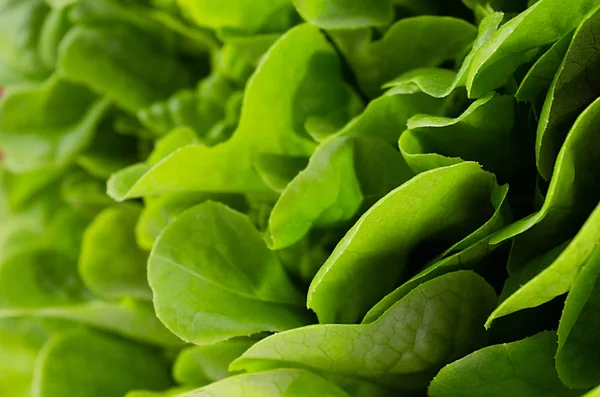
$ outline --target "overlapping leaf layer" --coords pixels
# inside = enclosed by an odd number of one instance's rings
[[[2,397],[377,397],[396,396],[479,397],[600,396],[600,67],[600,0],[0,0],[0,387]]]

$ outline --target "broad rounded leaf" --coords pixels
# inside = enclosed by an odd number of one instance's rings
[[[279,331],[305,324],[309,317],[302,307],[302,297],[291,283],[275,253],[268,249],[260,234],[252,225],[247,217],[221,204],[206,202],[185,212],[174,220],[164,231],[156,242],[149,259],[149,281],[154,293],[154,302],[158,317],[172,331],[184,340],[198,344],[214,343],[236,336],[250,335],[264,331]]]
[[[496,296],[493,290],[480,276],[468,271],[461,271],[442,276],[424,283],[397,302],[373,323],[360,325],[315,325],[292,330],[273,335],[257,343],[232,364],[231,369],[253,371],[292,366],[363,379],[401,389],[416,390],[426,386],[436,372],[444,365],[480,347],[485,342],[484,319],[495,305]]]

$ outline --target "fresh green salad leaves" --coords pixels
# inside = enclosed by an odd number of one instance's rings
[[[189,145],[182,147],[153,166],[136,166],[124,170],[114,175],[109,182],[109,195],[118,200],[167,192],[196,191],[248,193],[264,193],[272,191],[256,170],[253,163],[263,154],[289,156],[309,156],[317,145],[308,132],[335,132],[351,116],[357,111],[357,105],[352,105],[352,94],[339,73],[339,58],[321,33],[314,27],[303,25],[291,30],[271,48],[264,58],[256,73],[249,81],[239,124],[231,139],[212,147],[201,144]],[[177,178],[172,178],[173,173],[177,173]]]
[[[457,61],[468,50],[478,32],[474,26],[461,19],[438,16],[419,16],[411,18],[402,19],[391,26],[379,40],[375,40],[373,31],[369,29],[337,30],[331,32],[332,37],[354,72],[360,87],[368,96],[374,98],[381,94],[381,86],[399,75],[416,68],[439,66],[448,61]],[[443,46],[439,46],[439,37],[447,37]],[[413,56],[404,56],[409,52]]]
[[[600,0],[0,0],[0,396],[5,397],[374,397],[411,396],[450,397],[600,397],[600,310],[600,47]]]
[[[308,306],[313,309],[322,323],[352,323],[360,320],[369,309],[402,281],[406,280],[414,270],[425,265],[428,259],[432,259],[482,225],[495,212],[490,198],[496,183],[494,176],[482,170],[477,164],[465,162],[457,165],[437,169],[420,174],[388,194],[369,209],[346,234],[312,281],[308,295]],[[417,258],[419,249],[426,258]]]
[[[165,229],[155,244],[148,261],[149,281],[154,293],[155,306],[159,319],[184,340],[199,344],[213,343],[237,336],[244,336],[266,331],[279,331],[303,325],[308,318],[302,307],[302,296],[294,287],[275,253],[268,249],[262,237],[246,216],[216,202],[206,202],[183,213]]]
[[[467,160],[477,161],[486,169],[493,172],[504,181],[510,180],[518,169],[518,141],[511,134],[513,127],[514,110],[513,99],[507,96],[495,96],[491,94],[476,101],[467,108],[464,113],[455,119],[425,115],[417,115],[408,120],[408,130],[403,133],[400,139],[399,145],[401,153],[413,171],[417,173]]]
[[[535,3],[525,11],[508,21],[478,49],[473,58],[467,80],[467,88],[471,97],[479,97],[491,90],[505,84],[517,67],[522,64],[535,58],[543,47],[554,43],[577,26],[587,13],[599,4],[594,0],[575,0],[568,2],[560,0],[543,0]]]
[[[492,289],[483,279],[471,272],[464,271],[449,274],[424,283],[399,300],[373,323],[360,325],[343,325],[327,324],[304,327],[276,334],[257,343],[232,364],[231,369],[252,371],[275,367],[297,366],[351,377],[355,377],[401,389],[417,389],[426,387],[432,374],[444,364],[480,346],[485,341],[485,333],[481,327],[484,318],[495,304],[496,296]]]
[[[570,45],[549,89],[540,117],[537,134],[536,149],[538,168],[544,178],[549,179],[555,159],[562,143],[568,132],[568,127],[579,114],[597,98],[600,91],[600,82],[597,78],[599,56],[596,47],[595,37],[600,30],[600,9],[594,9],[582,22],[575,32]]]
[[[558,378],[554,364],[553,356],[556,348],[556,334],[552,332],[544,332],[523,340],[507,344],[490,346],[473,353],[445,367],[436,377],[431,384],[429,390],[429,395],[433,397],[474,396],[488,396],[492,397],[509,395],[530,396],[578,396],[580,392],[570,390],[562,384]]]
[[[584,258],[581,270],[574,281],[567,298],[558,330],[559,346],[556,357],[557,369],[561,378],[566,385],[576,388],[586,388],[595,385],[600,377],[600,367],[595,359],[589,355],[589,351],[598,344],[597,336],[587,331],[594,328],[597,315],[597,303],[599,292],[597,284],[600,266],[600,252],[598,244],[599,236],[588,236],[592,242],[595,238],[596,244],[581,248],[581,253]],[[595,227],[597,232],[599,223],[598,218],[600,209],[596,209],[588,222],[588,227]]]

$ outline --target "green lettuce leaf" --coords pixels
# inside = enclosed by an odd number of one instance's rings
[[[554,364],[554,355],[556,348],[556,332],[543,332],[523,340],[507,344],[490,346],[477,351],[443,368],[430,385],[428,395],[432,397],[498,397],[510,395],[526,397],[548,396],[557,397],[579,396],[581,392],[570,390],[563,385],[558,378]]]
[[[415,114],[425,113],[432,115],[443,115],[447,110],[449,100],[441,100],[419,93],[412,95],[397,95],[393,94],[388,91],[385,95],[377,98],[370,102],[362,113],[351,120],[337,134],[341,136],[346,136],[359,135],[381,139],[395,146],[401,133],[406,129],[407,121]]]
[[[180,384],[200,387],[217,381],[229,377],[230,373],[228,368],[231,362],[242,355],[247,349],[253,345],[256,341],[248,338],[235,338],[230,340],[211,345],[190,347],[183,350],[178,355],[173,367],[173,378]]]
[[[374,40],[372,29],[341,30],[330,32],[332,38],[339,48],[354,72],[362,90],[371,98],[379,96],[381,92],[381,86],[399,75],[419,67],[432,67],[441,65],[444,61],[458,60],[469,48],[476,36],[477,30],[474,26],[461,19],[438,16],[421,16],[403,19],[394,24],[380,40]],[[444,47],[439,47],[438,36],[447,38]]]
[[[386,143],[380,140],[358,135],[341,135],[326,141],[319,146],[311,158],[307,168],[303,171],[288,185],[275,205],[269,219],[269,226],[266,237],[272,249],[280,249],[295,243],[308,233],[311,227],[330,227],[342,224],[354,218],[361,208],[368,206],[391,190],[409,179],[412,175],[399,153]]]
[[[351,323],[359,321],[370,308],[401,282],[412,276],[411,272],[423,266],[425,262],[474,231],[489,219],[495,211],[490,199],[496,184],[495,176],[484,171],[475,163],[468,162],[433,170],[418,175],[384,197],[365,213],[338,244],[333,252],[312,281],[308,295],[308,306],[316,312],[321,323]],[[430,257],[424,260],[423,253]]]
[[[568,239],[576,233],[595,207],[599,198],[593,188],[595,181],[595,160],[600,154],[595,149],[597,136],[595,132],[600,106],[600,101],[595,101],[578,118],[567,137],[559,154],[552,179],[548,188],[542,208],[537,212],[520,220],[509,226],[494,238],[495,243],[518,236],[509,266],[509,270],[519,266],[541,253],[545,252]]]
[[[181,148],[152,167],[141,165],[126,169],[114,175],[109,181],[108,191],[112,198],[119,200],[153,194],[181,191],[243,192],[265,193],[272,192],[254,169],[253,163],[260,153],[291,156],[309,156],[317,145],[307,134],[305,126],[311,120],[318,120],[334,131],[342,126],[352,114],[347,114],[345,107],[350,97],[349,89],[341,79],[337,55],[321,33],[315,28],[303,24],[289,31],[269,51],[247,86],[239,127],[228,141],[212,147],[201,145],[191,145]],[[172,172],[177,172],[178,178],[171,178]]]
[[[146,160],[147,165],[155,165],[179,149],[186,146],[199,143],[199,138],[191,128],[184,127],[174,129],[164,136],[156,140],[153,147]]]
[[[523,102],[528,101],[533,102],[537,100],[540,95],[545,95],[552,84],[555,75],[559,69],[573,37],[573,32],[567,34],[555,43],[541,56],[540,56],[529,70],[521,82],[515,94],[515,98],[519,101]]]
[[[587,231],[587,235],[578,234],[568,248],[573,256],[578,254],[577,258],[570,259],[574,262],[580,262],[581,269],[573,283],[567,298],[558,329],[559,346],[556,356],[556,365],[561,381],[571,388],[588,388],[600,383],[600,367],[591,353],[600,343],[596,334],[589,330],[594,330],[598,322],[598,302],[600,298],[600,289],[598,285],[600,272],[600,251],[598,243],[600,242],[600,205],[592,215],[580,233]],[[553,265],[555,272],[559,272],[558,265]],[[587,244],[583,245],[582,240],[587,239]],[[571,274],[567,273],[567,278],[571,278]]]
[[[423,282],[449,272],[474,268],[482,263],[488,255],[501,245],[491,245],[489,242],[493,234],[507,224],[512,218],[506,199],[509,187],[505,185],[496,188],[492,191],[491,200],[495,211],[488,221],[472,233],[448,249],[440,256],[431,261],[418,273],[386,296],[371,308],[365,316],[362,323],[370,323],[376,320],[396,302]]]
[[[135,229],[137,243],[144,249],[151,250],[156,240],[160,234],[177,216],[193,206],[200,204],[208,200],[224,203],[232,208],[242,211],[247,208],[247,204],[243,196],[238,195],[216,194],[204,193],[200,192],[196,193],[176,193],[155,197],[150,196],[145,199],[145,205],[141,213]]]
[[[61,45],[59,73],[69,80],[86,85],[95,91],[110,98],[126,110],[135,112],[167,96],[177,89],[190,84],[189,73],[184,69],[170,56],[158,52],[151,42],[141,43],[137,32],[127,27],[121,30],[97,29],[78,27],[71,30]],[[148,64],[156,65],[151,69],[146,69]],[[117,47],[112,43],[118,43]]]
[[[99,93],[108,97],[126,110],[134,113],[155,102],[166,98],[179,89],[190,86],[193,78],[190,68],[178,57],[177,36],[149,18],[118,5],[111,0],[80,0],[72,13],[77,24],[66,36],[60,46],[58,69],[59,74],[67,79],[87,86]]]
[[[499,317],[524,309],[538,306],[568,291],[572,286],[579,272],[593,257],[597,243],[600,239],[600,230],[598,230],[598,223],[600,219],[600,206],[593,213],[574,238],[567,244],[561,244],[547,253],[535,258],[513,274],[507,281],[502,296],[503,300],[489,318],[486,326],[490,325],[492,321]]]
[[[282,32],[290,28],[296,20],[291,0],[273,0],[257,2],[250,0],[224,0],[217,3],[210,0],[178,0],[179,5],[187,16],[192,18],[196,24],[216,30],[222,36],[247,36],[260,33]]]
[[[408,122],[408,130],[401,135],[399,142],[400,150],[407,163],[416,174],[431,169],[455,164],[464,160],[478,162],[486,169],[494,173],[503,181],[510,180],[522,167],[523,154],[519,155],[519,142],[513,133],[515,111],[513,98],[509,96],[499,96],[492,93],[476,101],[456,119],[424,115],[413,116]]]
[[[596,37],[600,32],[600,8],[597,8],[585,17],[575,32],[566,54],[550,87],[540,117],[536,140],[536,154],[538,170],[546,180],[550,179],[557,156],[569,130],[575,120],[600,94],[600,79],[594,77],[600,72],[598,67],[600,56],[596,48]]]
[[[598,196],[589,188],[595,184],[595,173],[592,167],[597,163],[594,156],[600,155],[594,142],[597,138],[596,129],[592,126],[596,123],[600,101],[595,101],[580,117],[569,134],[557,161],[556,170],[541,210],[508,226],[492,237],[492,245],[516,236],[508,266],[510,276],[502,295],[505,299],[499,306],[488,321],[488,325],[496,318],[523,309],[540,305],[568,291],[581,266],[587,260],[587,256],[596,242],[594,235],[595,231],[595,215],[588,219],[590,213],[598,203]],[[546,253],[572,237],[576,232],[577,235],[571,244],[556,261],[545,269],[534,258]],[[588,222],[582,227],[587,218]]]
[[[444,365],[480,347],[485,341],[486,336],[482,325],[485,318],[494,306],[496,299],[495,291],[479,276],[467,270],[448,274],[424,283],[396,303],[373,323],[360,325],[313,325],[276,334],[258,342],[231,365],[232,370],[260,371],[268,368],[289,367],[311,368],[319,371],[363,379],[405,390],[418,390],[426,386],[437,371]]]
[[[503,19],[504,14],[497,12],[492,12],[485,16],[479,24],[477,36],[474,41],[471,49],[463,61],[458,72],[454,73],[446,69],[438,68],[434,68],[418,67],[404,73],[395,79],[385,84],[383,88],[391,88],[388,92],[389,95],[413,92],[422,92],[434,97],[439,98],[447,97],[457,88],[465,86],[469,69],[476,53],[495,33]]]
[[[421,92],[436,98],[442,98],[447,96],[460,85],[459,77],[456,71],[447,69],[437,68],[415,68],[401,75],[395,79],[385,84],[383,88],[390,88],[385,95],[409,94]]]
[[[308,318],[302,307],[303,296],[293,286],[276,255],[268,249],[260,234],[253,226],[247,217],[219,203],[207,202],[190,209],[179,216],[165,229],[156,242],[149,258],[149,281],[154,293],[154,304],[159,319],[178,336],[187,341],[197,344],[207,344],[225,340],[235,336],[244,336],[266,331],[279,331],[303,325],[307,322]]]
[[[506,83],[518,66],[535,58],[543,47],[552,44],[575,28],[588,12],[597,6],[597,2],[593,0],[574,0],[567,3],[562,0],[540,0],[525,11],[508,21],[481,46],[474,55],[469,71],[467,81],[467,87],[470,97],[476,98],[486,94],[490,90],[497,88]]]

